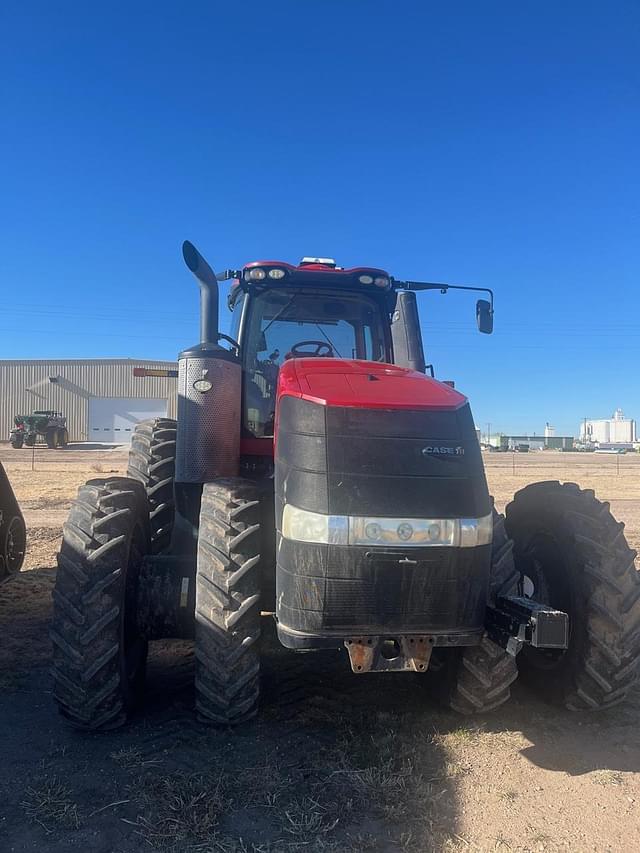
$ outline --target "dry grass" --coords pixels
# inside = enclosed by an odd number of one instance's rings
[[[78,830],[81,823],[77,805],[74,801],[70,788],[63,783],[55,775],[39,780],[37,785],[28,787],[25,792],[24,799],[21,804],[28,818],[42,826],[49,834],[56,828],[73,829]]]
[[[127,770],[140,769],[152,766],[159,766],[162,762],[158,759],[148,759],[143,756],[139,750],[134,747],[128,747],[112,752],[109,757],[115,761],[120,766]]]
[[[619,771],[607,770],[601,770],[595,772],[593,775],[593,782],[596,784],[605,786],[612,785],[622,785],[624,781],[623,775]]]
[[[385,849],[416,853],[439,849],[449,840],[449,779],[441,773],[440,746],[417,730],[400,731],[398,726],[407,724],[402,714],[382,714],[380,719],[345,722],[338,713],[334,722],[338,736],[328,748],[286,766],[276,752],[266,752],[259,764],[242,763],[241,742],[219,761],[225,771],[219,774],[149,773],[137,774],[128,794],[139,810],[134,829],[153,849],[168,853],[289,853],[361,853]],[[110,755],[121,767],[134,771],[140,767],[140,756],[130,748]],[[433,773],[423,774],[420,769],[433,767]],[[247,827],[240,838],[237,826]]]
[[[138,831],[152,847],[165,851],[182,851],[200,845],[215,841],[221,818],[230,810],[232,803],[227,791],[227,780],[223,775],[215,776],[204,774],[187,774],[179,773],[163,776],[150,775],[141,780],[139,785],[134,786],[134,792],[139,794],[138,800],[144,805],[147,814],[138,817],[136,824]]]

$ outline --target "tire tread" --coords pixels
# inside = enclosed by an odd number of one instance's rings
[[[235,725],[254,717],[258,708],[260,668],[257,646],[260,634],[260,504],[257,485],[243,479],[227,479],[205,484],[202,495],[198,549],[196,592],[196,709],[203,720],[222,725]]]
[[[123,723],[135,697],[121,676],[120,620],[131,537],[135,524],[141,524],[148,539],[145,492],[139,484],[119,478],[100,480],[81,486],[64,528],[53,598],[53,614],[50,636],[53,646],[54,698],[62,714],[74,727],[85,730],[112,728]]]
[[[563,539],[572,549],[576,571],[574,583],[578,583],[585,604],[586,626],[584,647],[570,673],[570,677],[559,692],[559,701],[572,710],[607,708],[623,700],[637,679],[640,656],[640,576],[635,566],[636,552],[629,547],[624,534],[624,525],[613,518],[608,502],[600,502],[591,489],[584,490],[575,484],[546,481],[528,486],[517,492],[507,510],[507,526],[516,540],[522,535],[527,523],[544,509],[550,508],[562,522]]]
[[[169,548],[173,526],[175,508],[174,485],[177,424],[175,420],[167,418],[155,418],[138,423],[133,434],[129,456],[127,476],[142,483],[147,493],[151,530],[151,540],[152,554],[164,554]]]

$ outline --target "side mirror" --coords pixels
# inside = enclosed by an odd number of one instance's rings
[[[478,300],[476,304],[476,318],[478,330],[482,333],[487,334],[491,334],[493,330],[493,313],[490,302],[486,300]]]

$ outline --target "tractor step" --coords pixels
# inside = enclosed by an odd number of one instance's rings
[[[557,649],[564,649],[568,648],[569,625],[568,614],[527,598],[518,596],[502,596],[498,598],[496,607],[487,607],[486,627],[489,638],[508,652],[515,656],[525,644],[536,648]]]

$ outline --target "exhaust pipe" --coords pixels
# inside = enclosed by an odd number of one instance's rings
[[[200,288],[200,342],[180,353],[178,364],[178,421],[176,445],[176,483],[201,484],[220,477],[238,476],[239,446],[241,426],[241,389],[242,375],[239,353],[219,346],[218,282],[215,273],[191,242],[184,241],[182,251],[186,265],[196,278]],[[178,492],[175,499],[180,503]]]
[[[187,266],[197,279],[200,289],[200,344],[217,347],[219,336],[219,295],[217,277],[207,262],[190,241],[184,241],[182,247],[183,257]]]

